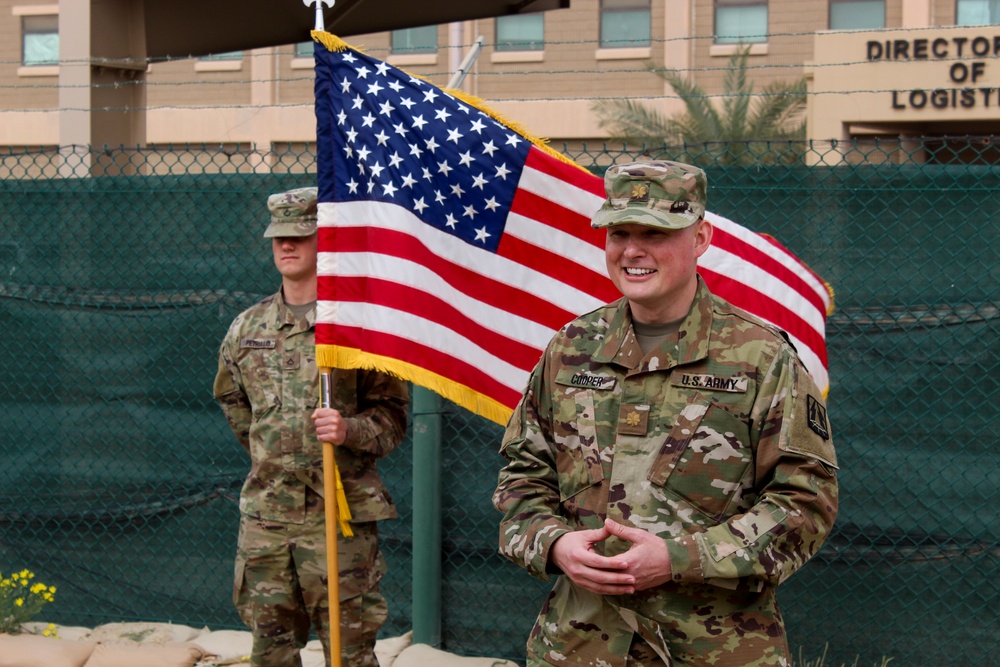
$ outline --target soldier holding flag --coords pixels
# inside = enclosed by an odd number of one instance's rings
[[[274,263],[282,278],[281,289],[237,316],[221,345],[214,391],[236,437],[251,456],[251,468],[240,495],[241,520],[234,583],[234,603],[254,636],[250,664],[256,667],[300,666],[299,650],[306,644],[311,626],[321,640],[328,666],[331,660],[324,495],[336,492],[324,486],[322,441],[336,445],[338,467],[351,520],[346,534],[337,540],[341,664],[351,667],[378,667],[374,652],[376,633],[387,618],[387,606],[378,586],[386,567],[378,543],[376,521],[396,517],[396,507],[379,476],[375,462],[398,446],[405,434],[409,390],[406,382],[375,371],[334,369],[331,375],[330,407],[320,407],[314,333],[317,291],[317,188],[309,187],[269,196],[270,223],[263,235],[271,240]]]

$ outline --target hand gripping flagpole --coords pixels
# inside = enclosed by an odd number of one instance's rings
[[[338,497],[344,492],[336,463],[333,443],[322,442],[323,458],[324,499],[327,563],[330,646],[331,667],[341,667],[341,635],[339,593],[339,573],[337,535],[339,514]],[[320,369],[320,405],[327,408],[332,407],[332,380],[330,368],[325,367]],[[315,21],[314,30],[321,33],[325,30],[322,6],[333,7],[335,0],[302,0],[305,6],[315,5]],[[343,508],[346,518],[339,522],[346,537],[352,534],[348,523],[349,513],[345,498]]]

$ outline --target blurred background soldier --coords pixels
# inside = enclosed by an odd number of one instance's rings
[[[253,636],[252,666],[300,666],[299,650],[308,642],[310,624],[322,642],[328,666],[330,659],[324,499],[323,475],[321,442],[335,443],[337,460],[352,517],[353,537],[338,537],[339,591],[343,666],[377,667],[374,651],[376,633],[387,617],[387,605],[378,588],[386,566],[378,545],[376,521],[396,517],[396,508],[377,472],[376,461],[396,448],[404,437],[409,392],[407,383],[374,371],[333,369],[331,408],[317,408],[319,396],[314,333],[317,292],[317,189],[304,188],[269,196],[268,207],[272,219],[263,236],[271,240],[274,263],[282,279],[281,290],[240,314],[233,322],[221,346],[214,392],[238,440],[251,455],[251,468],[240,495],[241,520],[234,583],[234,603]]]
[[[836,459],[822,395],[781,332],[711,294],[697,272],[697,259],[709,248],[713,229],[705,218],[707,181],[704,171],[688,165],[661,161],[612,166],[604,179],[608,199],[592,220],[593,227],[606,228],[606,270],[624,297],[568,323],[548,344],[506,429],[501,449],[508,463],[501,471],[493,502],[504,514],[500,531],[500,552],[541,580],[560,573],[528,639],[528,665],[692,665],[722,667],[791,664],[784,627],[774,589],[815,553],[831,530],[837,511]]]

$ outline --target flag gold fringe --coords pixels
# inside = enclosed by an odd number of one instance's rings
[[[412,364],[388,357],[369,353],[353,348],[319,344],[316,347],[317,365],[323,367],[350,368],[363,368],[390,374],[429,389],[474,413],[501,425],[506,425],[512,410],[497,401],[445,377]]]
[[[488,106],[483,99],[453,88],[440,88],[444,91],[467,104],[481,111],[503,125],[509,128],[550,156],[554,158],[588,173],[589,171],[568,157],[551,148],[548,144],[548,139],[537,137],[531,134],[523,125],[518,122],[510,120]],[[313,40],[322,44],[329,50],[333,52],[340,52],[350,49],[360,53],[364,51],[351,46],[340,38],[328,32],[315,30],[310,33]],[[423,77],[414,77],[424,79]]]
[[[340,38],[326,31],[319,31],[314,30],[309,33],[313,40],[326,46],[329,51],[336,52],[341,52],[351,47]]]
[[[351,537],[354,535],[350,523],[352,516],[347,502],[346,495],[339,469],[336,465],[334,468],[338,515],[337,519],[342,534],[346,537]]]

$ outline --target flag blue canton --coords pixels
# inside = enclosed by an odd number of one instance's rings
[[[318,118],[320,132],[325,124],[331,135],[317,139],[328,142],[332,166],[332,192],[325,192],[321,182],[321,200],[339,202],[376,201],[397,205],[417,216],[420,220],[477,247],[496,252],[531,143],[523,136],[428,82],[409,75],[388,64],[352,50],[334,52],[316,44],[317,73],[325,66],[325,86],[317,78],[317,115],[328,113],[328,118]]]

